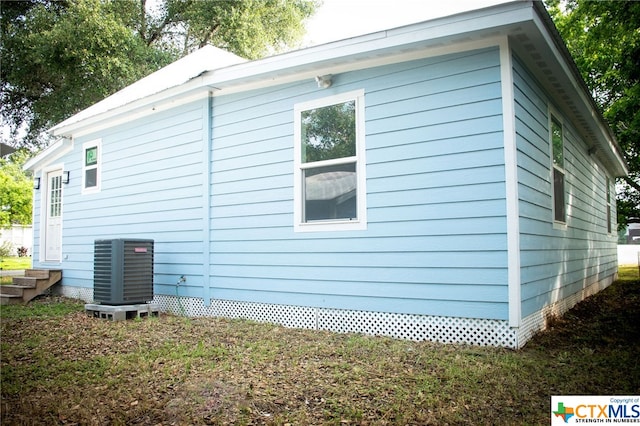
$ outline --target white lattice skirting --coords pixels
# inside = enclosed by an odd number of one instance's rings
[[[93,302],[93,288],[77,287],[71,286],[57,285],[51,288],[52,292],[56,294],[75,299],[81,300],[87,303]]]
[[[213,317],[242,318],[262,322],[276,323],[288,327],[313,329],[340,332],[351,332],[421,341],[426,340],[445,343],[458,343],[510,347],[516,347],[516,330],[509,328],[508,321],[389,313],[295,306],[211,299],[211,305],[206,307],[201,298],[190,298],[162,295],[156,295],[154,302],[158,304],[161,310],[180,315],[195,317]]]
[[[523,319],[520,328],[509,327],[508,321],[498,320],[360,311],[247,302],[212,299],[210,306],[205,306],[203,299],[171,296],[167,295],[156,295],[154,301],[159,307],[161,311],[191,317],[217,317],[250,319],[255,321],[279,324],[286,327],[324,330],[345,333],[351,332],[421,341],[425,340],[444,343],[456,343],[514,348],[521,348],[535,333],[544,328],[549,317],[563,314],[583,299],[605,288],[614,281],[615,275],[586,287],[586,288]],[[92,302],[94,289],[65,286],[59,286],[59,292],[64,296],[83,300],[88,303]]]

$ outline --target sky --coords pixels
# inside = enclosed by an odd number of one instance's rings
[[[307,22],[307,33],[303,43],[304,47],[352,37],[423,21],[453,14],[469,10],[478,9],[507,1],[509,0],[324,0],[323,4],[312,18]]]

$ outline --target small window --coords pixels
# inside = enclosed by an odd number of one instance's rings
[[[562,125],[553,115],[551,118],[551,129],[550,133],[552,149],[553,175],[553,202],[554,222],[566,223],[565,183],[564,154],[564,141]]]
[[[310,231],[356,229],[366,229],[364,138],[364,91],[357,91],[296,105],[295,110],[295,138],[294,227],[296,231]]]
[[[83,163],[82,192],[85,193],[98,192],[100,189],[101,153],[101,143],[100,139],[95,141],[90,142],[83,144]]]
[[[611,183],[609,177],[606,177],[606,215],[607,227],[607,231],[609,234],[612,232],[612,228],[611,205]]]

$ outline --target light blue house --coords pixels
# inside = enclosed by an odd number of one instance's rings
[[[34,202],[34,267],[63,269],[62,294],[92,301],[94,240],[112,238],[149,238],[155,241],[155,300],[164,310],[177,312],[181,304],[189,314],[248,318],[292,326],[440,341],[520,347],[554,315],[610,284],[617,275],[614,177],[627,174],[624,159],[541,2],[519,1],[248,62],[209,46],[138,82],[50,129],[59,140],[25,166],[42,180]]]

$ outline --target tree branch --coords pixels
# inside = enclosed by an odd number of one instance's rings
[[[199,44],[199,48],[201,48],[208,44],[208,43],[211,38],[217,31],[219,27],[219,23],[216,23],[210,27],[210,30],[206,33],[204,37]]]
[[[626,183],[637,191],[640,192],[640,184],[636,182],[631,178],[627,176],[623,177],[623,179]]]
[[[140,18],[140,22],[139,33],[142,40],[146,40],[146,24],[147,26],[146,17],[146,0],[140,0],[140,11],[141,15]]]

